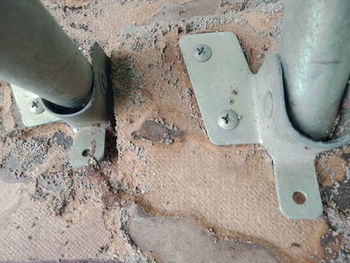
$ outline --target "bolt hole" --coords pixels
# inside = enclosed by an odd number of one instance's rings
[[[88,157],[90,154],[90,150],[88,149],[86,149],[82,151],[82,156],[84,157]]]
[[[294,192],[292,196],[295,203],[299,205],[301,205],[305,203],[306,202],[306,198],[305,194],[302,193],[297,191],[298,192]]]

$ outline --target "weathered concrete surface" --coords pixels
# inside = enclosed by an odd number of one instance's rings
[[[318,262],[322,260],[344,262],[349,258],[348,213],[347,205],[336,197],[346,195],[348,187],[350,147],[345,147],[322,154],[316,161],[325,207],[325,216],[314,220],[292,220],[282,216],[277,205],[271,159],[259,145],[223,147],[212,145],[208,140],[178,45],[178,39],[184,34],[221,30],[231,31],[238,35],[252,70],[257,72],[266,54],[275,51],[283,9],[280,0],[241,0],[203,1],[204,6],[212,5],[203,14],[196,9],[202,1],[180,0],[103,0],[99,1],[81,0],[42,0],[85,55],[93,41],[98,41],[108,54],[112,54],[113,66],[112,78],[118,99],[116,105],[116,119],[111,121],[107,134],[107,155],[105,161],[98,163],[91,159],[91,165],[83,169],[74,169],[69,166],[68,160],[73,134],[67,125],[59,123],[19,130],[12,110],[14,102],[8,85],[0,82],[0,237],[0,260],[26,260],[85,258],[115,259],[127,263],[153,262],[157,256],[141,250],[132,242],[126,226],[131,217],[128,213],[129,207],[136,203],[155,217],[193,218],[204,229],[210,229],[218,240],[240,240],[245,244],[250,242],[269,249],[283,262]],[[165,8],[168,1],[177,6],[173,9]],[[201,14],[207,16],[188,17]]]
[[[133,207],[134,212],[130,212],[131,217],[128,224],[129,233],[132,239],[141,249],[150,251],[158,257],[161,262],[168,263],[198,263],[209,262],[232,263],[276,263],[280,262],[276,257],[272,250],[261,245],[239,241],[227,240],[225,241],[216,239],[207,228],[200,227],[193,219],[176,217],[151,217],[144,213],[140,207]]]

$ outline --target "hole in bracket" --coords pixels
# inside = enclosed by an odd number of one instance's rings
[[[90,154],[90,150],[88,149],[86,149],[82,151],[82,156],[84,157],[88,157]]]
[[[297,191],[293,193],[292,197],[293,199],[296,204],[301,205],[305,203],[306,201],[306,197],[304,193]]]

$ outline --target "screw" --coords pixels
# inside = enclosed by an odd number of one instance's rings
[[[217,122],[220,128],[221,127],[222,129],[229,130],[234,128],[238,125],[239,121],[238,115],[233,111],[232,110],[228,110],[221,113],[218,117]]]
[[[212,51],[210,47],[209,46],[204,44],[199,44],[201,45],[197,45],[194,49],[194,58],[199,62],[204,62],[210,59],[212,55]]]
[[[37,99],[33,99],[30,103],[29,109],[31,113],[36,114],[40,114],[44,112],[44,109],[39,98],[35,98]]]

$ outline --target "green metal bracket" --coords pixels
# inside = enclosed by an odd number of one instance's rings
[[[303,136],[294,129],[289,120],[286,110],[282,73],[280,61],[276,55],[268,56],[258,74],[252,74],[249,68],[237,38],[233,33],[227,32],[186,35],[180,39],[180,46],[195,93],[210,141],[216,145],[261,144],[266,148],[273,161],[277,195],[281,212],[291,218],[315,218],[322,214],[322,206],[314,164],[315,157],[320,152],[348,143],[350,139],[350,133],[340,139],[327,142],[315,142]],[[210,58],[201,59],[206,56],[210,52]]]

